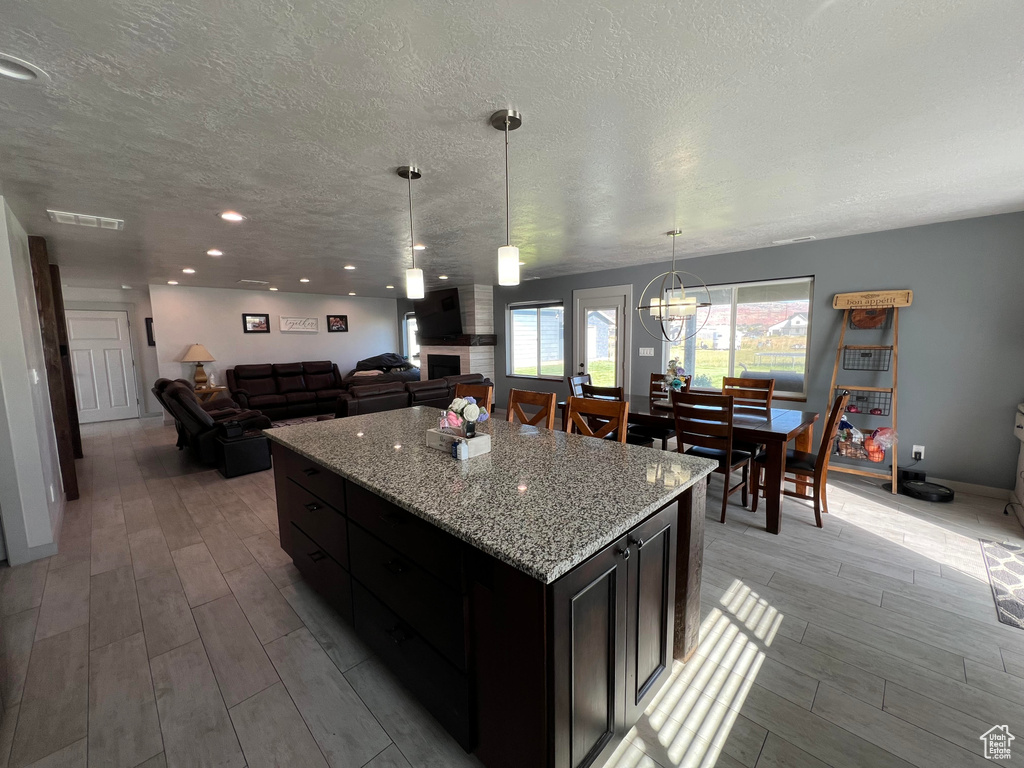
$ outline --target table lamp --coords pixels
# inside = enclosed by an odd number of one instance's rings
[[[193,343],[181,359],[181,362],[196,362],[196,367],[194,377],[195,384],[197,388],[201,388],[205,386],[209,378],[203,368],[203,363],[208,362],[213,362],[216,360],[205,347],[199,343]]]

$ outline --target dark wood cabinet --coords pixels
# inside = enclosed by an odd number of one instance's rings
[[[273,442],[281,544],[303,576],[349,620],[366,643],[467,751],[475,751],[488,768],[585,768],[603,764],[667,679],[673,654],[679,504],[672,502],[552,583],[546,584],[475,548],[417,516]]]

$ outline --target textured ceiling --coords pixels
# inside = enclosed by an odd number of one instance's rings
[[[524,114],[524,126],[511,136],[513,242],[521,247],[525,277],[561,275],[667,259],[666,230],[678,226],[686,234],[677,244],[687,256],[746,249],[805,234],[827,237],[1024,209],[1023,3],[1018,0],[747,0],[549,2],[242,0],[4,0],[0,51],[32,61],[50,74],[50,83],[27,85],[0,78],[0,185],[28,232],[44,235],[69,284],[106,286],[178,279],[183,284],[235,287],[238,278],[267,279],[284,290],[385,295],[409,264],[406,187],[393,168],[415,162],[425,174],[415,185],[417,233],[429,287],[442,272],[457,282],[496,282],[496,248],[504,242],[502,136],[486,122],[494,108],[514,107]],[[94,231],[51,224],[44,213],[47,207],[125,219],[123,233]],[[242,225],[225,225],[214,214],[230,207],[251,217]],[[226,252],[219,260],[204,255],[211,246]]]

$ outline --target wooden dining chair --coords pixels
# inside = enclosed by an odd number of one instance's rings
[[[578,375],[567,376],[567,380],[570,390],[570,396],[575,397],[582,397],[583,393],[581,388],[584,384],[589,385],[593,382],[590,374],[580,374]]]
[[[556,393],[543,393],[525,390],[510,389],[507,411],[507,421],[511,423],[518,419],[522,424],[537,426],[543,421],[542,427],[550,430],[554,429],[556,404]],[[538,406],[539,410],[531,416],[527,416],[522,407],[523,405]]]
[[[721,522],[725,524],[728,499],[737,490],[741,491],[741,502],[745,508],[747,504],[747,492],[748,475],[752,457],[750,452],[736,450],[733,445],[733,397],[729,395],[715,395],[684,392],[671,392],[671,399],[677,434],[677,451],[691,455],[712,459],[719,463],[715,472],[724,475],[724,481]],[[737,485],[730,487],[732,472],[742,469],[742,480]]]
[[[775,378],[764,379],[745,377],[723,377],[722,395],[731,395],[734,399],[734,407],[765,409],[770,409],[775,385]]]
[[[475,398],[478,406],[489,413],[490,415],[493,401],[493,385],[487,384],[474,384],[460,383],[456,385],[455,394],[455,398],[462,398],[471,397]]]
[[[812,501],[817,528],[823,527],[821,513],[828,513],[826,492],[828,468],[834,441],[838,432],[839,424],[849,400],[849,392],[843,392],[834,402],[829,415],[817,454],[788,449],[786,453],[783,483],[783,493],[787,496]],[[762,452],[755,457],[753,466],[752,487],[753,498],[752,510],[756,512],[760,493],[761,475],[766,463],[766,454]],[[810,495],[785,488],[785,482],[806,484],[810,482],[811,488]]]
[[[581,392],[580,397],[613,400],[624,400],[624,387],[605,387],[592,385],[588,383],[583,383],[580,387]]]
[[[621,443],[626,443],[627,427],[628,403],[623,400],[611,400],[586,397],[570,397],[568,407],[569,421],[568,425],[570,434],[575,431],[586,436],[607,438],[614,434],[614,439]]]
[[[582,384],[581,389],[583,393],[583,397],[604,400],[625,401],[624,387],[604,387]],[[648,447],[653,447],[653,439],[647,435],[639,433],[631,426],[627,425],[626,438],[626,443]],[[596,429],[600,419],[591,416],[590,421],[592,429]]]
[[[676,436],[674,427],[635,424],[630,426],[630,431],[635,434],[645,436],[653,440],[661,440],[661,450],[668,450],[668,440]],[[650,373],[649,394],[651,401],[669,401],[669,391],[663,388],[665,378],[664,374]],[[692,378],[689,374],[681,377],[683,384],[682,391],[689,392]]]

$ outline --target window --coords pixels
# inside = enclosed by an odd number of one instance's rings
[[[418,366],[420,361],[420,347],[418,341],[418,328],[415,313],[410,312],[405,314],[405,336],[404,340],[405,348],[405,353],[410,362]]]
[[[564,311],[561,302],[509,306],[507,327],[509,343],[508,360],[508,375],[561,379],[564,374]]]
[[[709,287],[711,306],[706,322],[695,336],[675,345],[665,344],[665,364],[670,359],[682,359],[685,370],[692,375],[694,388],[721,388],[724,376],[775,378],[775,394],[801,396],[806,395],[806,385],[813,277]],[[704,319],[704,313],[700,311],[689,320],[688,333]]]

